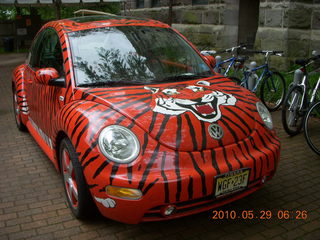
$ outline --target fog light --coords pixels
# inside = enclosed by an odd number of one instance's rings
[[[176,207],[172,205],[167,205],[169,206],[164,206],[161,210],[161,214],[164,216],[168,216],[173,214],[174,212],[175,214],[176,208]]]
[[[263,176],[261,180],[261,183],[264,184],[266,182],[267,178],[267,176]]]
[[[107,186],[106,188],[106,192],[108,195],[124,199],[136,200],[141,198],[142,197],[142,193],[140,190],[136,189],[127,188],[112,186]]]

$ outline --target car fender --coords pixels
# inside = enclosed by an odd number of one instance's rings
[[[18,98],[18,105],[20,109],[21,115],[21,119],[23,124],[26,124],[28,117],[29,113],[29,109],[27,99],[27,93],[25,87],[25,77],[24,75],[26,67],[24,64],[15,68],[14,72],[13,70],[12,81],[12,87],[16,89]]]

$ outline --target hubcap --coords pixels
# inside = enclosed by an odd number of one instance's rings
[[[73,165],[71,160],[69,154],[66,149],[63,149],[62,158],[62,166],[64,182],[67,194],[69,201],[75,210],[78,206],[78,190],[75,177],[75,173]]]

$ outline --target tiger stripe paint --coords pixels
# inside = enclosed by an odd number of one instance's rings
[[[44,136],[43,144],[50,143],[50,152],[46,152],[59,171],[58,156],[59,144],[62,136],[68,137],[75,148],[88,186],[98,208],[104,216],[127,223],[134,223],[175,218],[195,213],[238,199],[260,188],[263,177],[272,178],[279,162],[280,142],[274,131],[267,128],[256,110],[256,102],[259,101],[252,93],[236,85],[228,79],[219,75],[203,79],[143,86],[133,86],[102,88],[76,88],[68,33],[85,29],[118,26],[150,26],[169,29],[169,26],[157,21],[115,17],[117,18],[83,23],[70,20],[62,20],[48,23],[42,27],[41,32],[49,28],[54,29],[58,36],[61,45],[65,75],[65,87],[48,86],[47,79],[41,79],[27,63],[17,67],[13,74],[13,85],[16,90],[23,123]],[[129,128],[137,137],[140,143],[140,153],[134,161],[128,164],[121,164],[110,161],[101,153],[98,142],[100,132],[108,125],[119,125]],[[216,203],[214,195],[215,176],[243,168],[250,168],[249,188]],[[171,104],[164,106],[170,96],[174,101],[192,99],[193,95],[200,97],[205,93],[215,99],[206,106],[186,106],[175,113]],[[143,193],[142,199],[133,201],[112,197],[107,194],[105,188],[109,185],[138,189]],[[212,138],[207,129],[212,122],[223,128],[224,136],[219,140]],[[177,205],[177,214],[164,218],[159,209],[170,204]],[[203,204],[210,202],[208,206],[179,212],[182,209]],[[103,204],[105,199],[111,199],[115,205],[111,208],[106,208]],[[215,111],[210,119],[200,111],[206,112],[209,106]],[[26,124],[31,120],[33,124]],[[169,95],[178,92],[179,94]]]

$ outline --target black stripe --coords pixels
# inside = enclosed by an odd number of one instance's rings
[[[91,184],[93,185],[87,184],[88,188],[90,189],[98,186],[98,184]]]
[[[189,200],[193,198],[193,179],[190,175],[189,177],[188,192],[188,196]]]
[[[163,155],[161,165],[161,176],[163,177],[164,183],[164,187],[165,199],[165,203],[169,203],[169,189],[168,180],[165,173],[165,166],[166,152],[164,152]]]
[[[112,185],[112,183],[118,170],[119,166],[116,164],[112,166],[112,170],[110,176],[110,185]]]
[[[237,113],[232,110],[228,108],[224,108],[234,115],[236,119],[239,119],[242,124],[247,128],[249,133],[250,133],[251,129],[245,120],[238,115]]]
[[[274,151],[271,150],[267,145],[263,138],[260,134],[258,130],[257,133],[257,134],[264,147],[265,148],[272,152],[274,159],[276,158]],[[269,169],[269,164],[270,160],[267,154],[267,169]]]
[[[207,140],[206,129],[205,124],[202,120],[201,122],[201,126],[202,138],[202,145],[201,149],[203,150],[206,149]]]
[[[225,147],[225,145],[224,147],[222,141],[220,138],[219,143],[220,147],[222,147],[223,153],[225,160],[226,163],[229,169],[229,171],[232,171],[232,166],[229,162],[227,157],[227,153]]]
[[[243,169],[243,164],[242,163],[238,158],[236,152],[235,153],[234,149],[232,149],[234,156],[237,162],[239,163],[241,169],[242,167]]]
[[[177,125],[176,140],[176,148],[179,149],[181,144],[181,137],[182,123],[182,119],[180,115],[178,115],[177,118]]]
[[[143,191],[143,195],[146,195],[147,193],[159,179],[158,177],[157,179],[156,179],[152,182],[149,184],[148,185]]]
[[[251,132],[246,133],[248,132],[245,131],[244,130],[240,125],[235,122],[230,118],[225,115],[224,116],[225,120],[226,119],[237,127],[242,131],[245,136],[246,136]]]
[[[154,127],[155,122],[157,118],[158,113],[157,112],[153,112],[151,123],[149,127],[149,132],[148,130],[149,133],[152,132],[152,131]]]
[[[186,113],[185,117],[188,123],[190,133],[192,142],[193,142],[193,150],[197,150],[198,148],[196,137],[194,129],[192,125],[192,123],[189,116]]]
[[[146,147],[147,149],[148,142],[149,136],[148,138],[148,133],[145,132],[144,135],[144,142],[142,146],[142,155],[146,154],[145,153]]]
[[[87,156],[88,156],[91,151],[95,148],[98,143],[98,140],[96,140],[96,141],[91,144],[91,145],[85,152],[81,159],[80,163],[82,164]]]
[[[126,117],[122,115],[122,116],[119,117],[115,123],[115,125],[119,125]]]
[[[129,184],[133,183],[132,182],[132,166],[128,166],[127,169],[127,175]]]
[[[108,164],[108,162],[106,161],[104,161],[95,172],[93,176],[93,179],[95,179],[102,171]]]
[[[147,95],[145,92],[144,93],[140,93],[128,94],[120,95],[116,95],[109,97],[102,97],[105,99],[112,99],[126,97],[126,98],[130,96],[136,96],[143,95]],[[98,95],[97,96],[101,97],[107,95],[109,95],[109,92],[108,94],[104,94]]]
[[[140,98],[134,101],[128,103],[124,105],[119,107],[120,109],[124,109],[131,106],[136,104],[139,103],[144,103],[145,100],[148,100],[152,98],[149,96],[145,98]],[[117,103],[118,105],[118,102]]]
[[[236,133],[235,132],[223,118],[221,118],[220,121],[224,124],[231,134],[235,140],[236,143],[237,141],[238,143],[239,139]]]
[[[151,157],[149,162],[148,163],[144,172],[142,178],[139,183],[138,189],[142,190],[144,186],[145,182],[154,163],[158,155],[159,150],[160,146],[160,144],[158,143]]]
[[[101,155],[97,155],[91,158],[83,164],[83,172],[87,166]]]
[[[216,161],[216,157],[215,150],[211,149],[212,166],[213,166],[217,173],[218,176],[220,174],[220,170]]]
[[[193,155],[192,152],[188,152],[192,160],[192,161],[194,168],[199,174],[201,178],[202,186],[202,193],[204,197],[207,193],[206,185],[205,174],[197,164],[196,160],[195,160]]]
[[[155,138],[158,142],[162,134],[165,129],[167,123],[170,117],[169,115],[165,115],[165,117],[161,124],[160,129],[158,133]]]
[[[175,151],[175,163],[174,161],[175,167],[175,171],[177,178],[177,185],[176,200],[177,202],[180,201],[181,191],[181,177],[180,173],[179,158],[179,152],[177,151]]]

